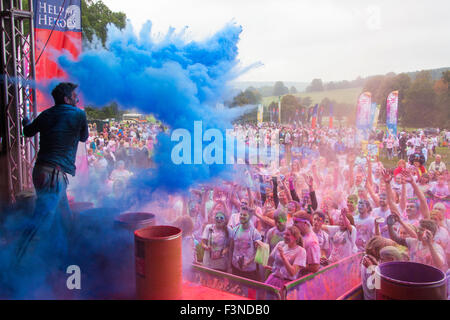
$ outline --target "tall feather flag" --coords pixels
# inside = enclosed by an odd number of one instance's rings
[[[333,126],[333,115],[334,117],[333,113],[334,109],[333,111],[333,104],[330,104],[329,109],[329,128],[331,129]]]
[[[388,95],[387,99],[386,112],[386,124],[388,131],[389,135],[391,133],[394,135],[398,134],[397,133],[397,126],[398,104],[398,99],[399,91],[393,91]]]
[[[313,111],[311,127],[314,128],[312,129],[316,128],[317,117],[318,115],[318,104],[315,104]]]

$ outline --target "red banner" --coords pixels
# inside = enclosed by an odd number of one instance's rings
[[[33,0],[35,16],[34,14],[36,65],[36,81],[39,83],[44,83],[53,78],[66,78],[65,73],[59,67],[56,62],[57,56],[66,51],[71,54],[76,59],[81,52],[82,45],[81,14],[81,0]],[[40,92],[38,89],[36,94],[38,112],[45,110],[53,105],[53,100],[49,92]]]

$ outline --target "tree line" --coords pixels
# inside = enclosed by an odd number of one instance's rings
[[[433,70],[394,74],[378,75],[365,78],[359,77],[350,81],[324,82],[320,79],[313,79],[305,91],[311,92],[360,87],[372,93],[372,101],[381,105],[379,123],[385,123],[386,117],[386,98],[391,91],[399,90],[399,103],[398,116],[400,125],[414,127],[434,126],[450,128],[450,101],[449,90],[450,72],[449,68],[433,69]],[[250,87],[238,94],[231,101],[224,103],[230,107],[234,107],[246,105],[256,105],[262,102],[262,97],[271,96],[281,96],[282,121],[287,121],[294,118],[297,112],[301,112],[303,108],[307,112],[312,106],[312,100],[309,96],[303,98],[294,96],[298,91],[295,86],[288,87],[281,81],[276,81],[273,86],[267,86],[260,88]],[[122,12],[113,12],[100,0],[82,0],[82,23],[83,35],[88,41],[92,41],[95,34],[105,46],[108,25],[112,23],[122,30],[126,24],[126,15]],[[348,123],[354,123],[356,112],[356,104],[345,104],[325,98],[319,103],[325,116],[329,115],[330,105],[333,105],[334,115],[338,120],[346,117]],[[121,114],[116,104],[111,104],[100,108],[86,107],[87,116],[91,119],[119,118]],[[279,106],[277,102],[272,102],[269,106],[265,106],[265,118],[270,116],[269,110]],[[256,110],[255,112],[246,116],[250,119],[256,118]]]
[[[385,123],[386,119],[386,100],[389,93],[396,90],[399,91],[398,122],[400,125],[408,127],[431,127],[450,128],[450,96],[449,91],[450,69],[441,73],[441,78],[434,80],[430,71],[421,71],[415,74],[414,80],[406,73],[397,74],[392,73],[382,76],[375,76],[368,78],[364,85],[363,90],[371,92],[372,96],[372,102],[382,105],[381,106],[378,122]]]
[[[440,78],[435,79],[432,70],[409,73],[379,75],[366,78],[362,86],[363,91],[369,91],[372,95],[372,102],[381,105],[378,122],[385,123],[386,119],[386,99],[390,92],[398,90],[399,94],[398,121],[399,125],[407,127],[430,127],[450,128],[450,95],[449,91],[450,69],[442,72]],[[312,107],[312,100],[309,96],[302,98],[296,96],[279,80],[273,87],[274,96],[281,96],[281,118],[282,122],[292,121],[298,113],[307,113]],[[355,124],[357,101],[353,104],[339,102],[325,97],[319,104],[323,116],[329,116],[331,104],[333,108],[333,115],[338,120],[346,119],[348,124]],[[235,96],[228,104],[231,107],[260,104],[262,100],[262,94],[255,87],[250,87]],[[269,120],[271,110],[278,109],[278,102],[273,102],[265,108],[264,121]],[[256,119],[256,110],[242,118],[251,120]],[[310,84],[316,87],[320,85],[321,81],[314,81]]]

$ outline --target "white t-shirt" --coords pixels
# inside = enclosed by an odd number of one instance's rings
[[[278,243],[284,241],[284,233],[286,232],[286,228],[284,231],[277,230],[279,229],[275,226],[268,230],[266,234],[267,238],[266,236],[265,242],[269,244],[271,252],[273,250]]]
[[[440,245],[444,250],[444,251],[447,255],[450,254],[450,244],[449,246],[450,241],[450,237],[449,233],[445,227],[439,226],[434,238],[434,241]]]
[[[354,221],[357,232],[356,239],[356,244],[359,251],[364,251],[365,249],[366,243],[373,237],[374,233],[374,229],[375,223],[374,225],[375,218],[371,216],[368,216],[364,218],[362,218],[358,215],[354,217]]]
[[[330,241],[328,233],[323,230],[319,230],[316,234],[319,244],[321,250],[325,252],[327,259],[330,253]]]
[[[341,227],[333,225],[334,226],[326,226],[329,232],[330,240],[332,244],[332,249],[329,260],[332,262],[336,262],[353,254],[355,250],[356,233],[357,233],[355,226],[351,226],[351,233],[347,230],[341,230]]]
[[[207,267],[215,269],[226,270],[228,266],[228,255],[223,256],[220,254],[223,249],[227,248],[229,244],[229,240],[232,230],[228,226],[226,230],[220,230],[216,228],[214,224],[210,224],[205,227],[202,235],[202,239],[206,241],[211,250],[205,252],[203,262],[203,264]]]
[[[232,237],[234,241],[234,248],[232,260],[232,265],[242,271],[247,272],[251,272],[256,270],[256,262],[255,264],[254,259],[256,252],[255,245],[255,241],[263,239],[260,234],[251,224],[247,229],[242,229],[240,224],[233,231]],[[239,265],[239,261],[240,257],[244,257],[244,265],[242,270]]]
[[[445,184],[443,186],[439,186],[436,182],[431,188],[431,192],[435,195],[440,196],[440,197],[449,195],[449,191],[448,186],[449,185]]]
[[[307,264],[320,264],[321,253],[318,239],[316,235],[312,230],[308,235],[305,235],[301,238],[303,238],[303,245],[306,251],[307,255]]]
[[[408,249],[409,249],[410,261],[430,265],[436,267],[438,267],[434,264],[429,248],[416,238],[407,238],[405,239]],[[447,271],[446,261],[446,257],[443,249],[438,243],[433,243],[433,246],[438,255],[442,258],[444,262],[444,266],[441,271]]]
[[[288,280],[294,280],[298,278],[298,274],[292,275],[288,272],[280,255],[278,247],[282,246],[285,256],[291,265],[295,265],[304,268],[306,265],[306,250],[300,246],[296,246],[291,249],[283,241],[276,244],[270,255],[274,260],[272,272],[277,277]]]

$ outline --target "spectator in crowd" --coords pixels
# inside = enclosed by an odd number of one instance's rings
[[[204,250],[203,263],[206,267],[223,271],[227,271],[228,267],[228,254],[230,238],[232,231],[227,225],[226,215],[221,210],[215,213],[215,223],[206,225],[203,232],[202,239],[202,245]]]
[[[302,239],[300,232],[295,226],[289,226],[284,234],[284,240],[277,243],[277,244],[272,251],[269,258],[269,266],[272,265],[271,269],[271,273],[269,277],[264,283],[269,284],[279,288],[283,288],[284,284],[290,281],[297,279],[300,272],[306,265],[306,251],[301,245]]]
[[[258,279],[257,267],[254,259],[256,252],[257,241],[262,239],[261,235],[255,227],[249,222],[253,212],[250,208],[243,208],[240,213],[240,223],[236,226],[232,232],[231,241],[231,250],[232,264],[231,266],[233,275],[249,278],[257,281]]]
[[[319,242],[316,235],[312,229],[311,222],[311,215],[304,211],[301,211],[294,216],[294,225],[300,230],[302,237],[303,243],[303,247],[305,248],[307,256],[306,261],[306,267],[303,272],[311,272],[313,273],[318,271],[320,267],[321,252]]]

